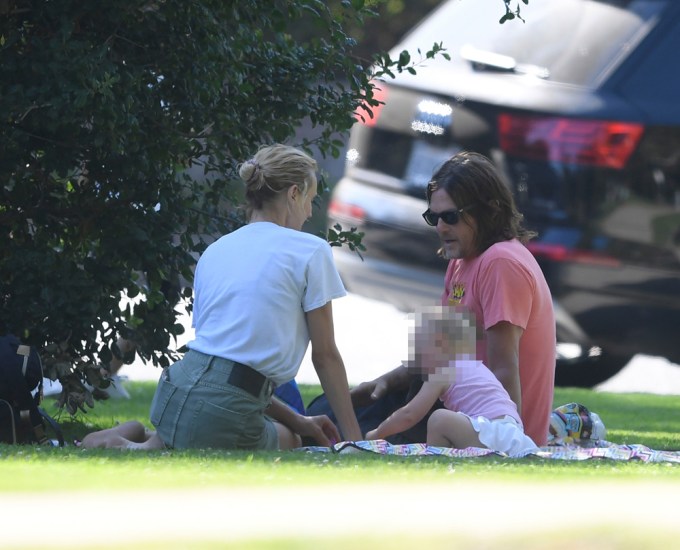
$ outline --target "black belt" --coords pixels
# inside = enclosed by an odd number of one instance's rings
[[[267,377],[245,364],[234,362],[228,378],[228,383],[245,391],[257,398],[260,396],[263,388],[268,381]]]

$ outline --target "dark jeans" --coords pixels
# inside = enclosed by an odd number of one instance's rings
[[[407,390],[394,391],[365,407],[355,407],[355,413],[363,435],[375,428],[395,411],[410,401],[420,388],[422,381],[414,381]],[[424,418],[407,431],[388,437],[387,441],[393,444],[426,443],[427,422],[431,413],[435,410],[443,406],[439,401]],[[314,399],[307,408],[307,415],[315,415],[326,414],[335,424],[336,420],[324,393]],[[315,444],[302,441],[304,445],[313,445]]]

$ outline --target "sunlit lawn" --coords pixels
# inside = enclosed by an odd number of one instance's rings
[[[365,453],[344,455],[298,451],[277,452],[175,451],[133,452],[28,446],[16,447],[0,445],[0,505],[12,510],[15,529],[24,522],[32,535],[19,545],[4,540],[1,547],[45,549],[50,543],[31,526],[33,519],[15,510],[16,495],[47,513],[60,547],[97,549],[128,548],[250,548],[265,549],[370,548],[493,548],[532,550],[551,548],[608,549],[669,548],[677,544],[679,527],[668,510],[670,495],[680,494],[680,464],[604,460],[566,461],[533,458],[505,459],[497,456],[472,459],[453,459],[433,456],[399,457]],[[680,450],[680,397],[637,394],[606,394],[580,389],[557,389],[555,406],[576,400],[602,416],[611,442],[643,444],[655,449]],[[127,385],[133,399],[101,402],[75,421],[60,418],[68,442],[86,433],[134,418],[148,424],[148,410],[156,383],[132,382]],[[477,529],[480,509],[464,505],[476,494],[478,505],[496,503],[495,518],[527,512],[532,517],[510,529]],[[438,529],[420,531],[408,522],[411,496],[444,512]],[[256,527],[248,527],[252,515],[239,514],[240,498],[255,500],[263,515]],[[267,527],[267,513],[281,514],[300,529],[282,533]],[[606,513],[614,505],[626,512],[644,501],[645,520]],[[386,506],[390,512],[383,524],[361,522]],[[159,526],[141,538],[124,530],[134,523],[141,530]],[[306,403],[320,392],[318,386],[302,387]],[[162,527],[168,521],[186,526],[172,535]],[[323,536],[306,519],[311,510],[324,530]],[[217,523],[200,521],[205,510],[215,512]],[[231,516],[244,524],[235,534]],[[47,410],[56,414],[53,401],[46,402]],[[109,536],[118,533],[125,537],[118,540]],[[64,527],[58,517],[72,522]],[[391,493],[386,502],[378,496]]]
[[[204,450],[143,452],[124,452],[113,450],[83,450],[70,445],[64,448],[53,448],[0,446],[0,491],[74,489],[134,489],[160,487],[271,486],[390,482],[411,483],[436,482],[455,465],[458,479],[490,479],[519,480],[530,476],[532,481],[582,479],[641,479],[668,478],[680,484],[680,467],[666,464],[590,460],[581,462],[555,461],[532,458],[517,460],[494,457],[455,460],[438,457],[388,457],[366,453],[346,455],[294,451],[282,452],[233,452]],[[660,396],[644,394],[609,394],[580,389],[560,388],[556,390],[555,406],[577,400],[601,416],[608,430],[607,439],[615,443],[642,444],[655,449],[680,450],[680,396]],[[155,386],[154,382],[132,382],[127,385],[133,399],[97,402],[94,409],[71,422],[65,414],[60,417],[67,441],[82,437],[85,433],[131,419],[141,420],[148,425],[148,410]],[[319,392],[318,386],[302,386],[306,403]],[[46,407],[50,413],[57,414],[53,401],[47,401]]]

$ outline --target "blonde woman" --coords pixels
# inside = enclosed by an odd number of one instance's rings
[[[313,438],[318,444],[328,445],[337,440],[360,440],[362,436],[351,403],[345,368],[334,338],[332,300],[346,294],[334,264],[329,244],[321,238],[301,231],[304,222],[311,217],[313,200],[317,190],[316,161],[296,148],[277,144],[263,147],[238,169],[245,184],[248,215],[248,225],[222,237],[208,247],[199,260],[195,271],[193,321],[195,337],[184,357],[163,371],[151,408],[151,420],[157,432],[144,439],[142,448],[155,448],[161,444],[171,448],[284,449],[300,446],[302,436]],[[272,396],[274,388],[295,378],[310,342],[313,364],[336,416],[340,432],[326,416],[303,416]],[[107,446],[107,438],[89,438],[100,446]]]

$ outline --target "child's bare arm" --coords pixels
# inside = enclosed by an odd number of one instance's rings
[[[425,416],[445,390],[448,388],[448,384],[431,382],[425,382],[420,390],[412,400],[403,407],[396,411],[375,429],[370,431],[366,435],[366,439],[383,439],[391,435],[402,432],[412,427]]]

